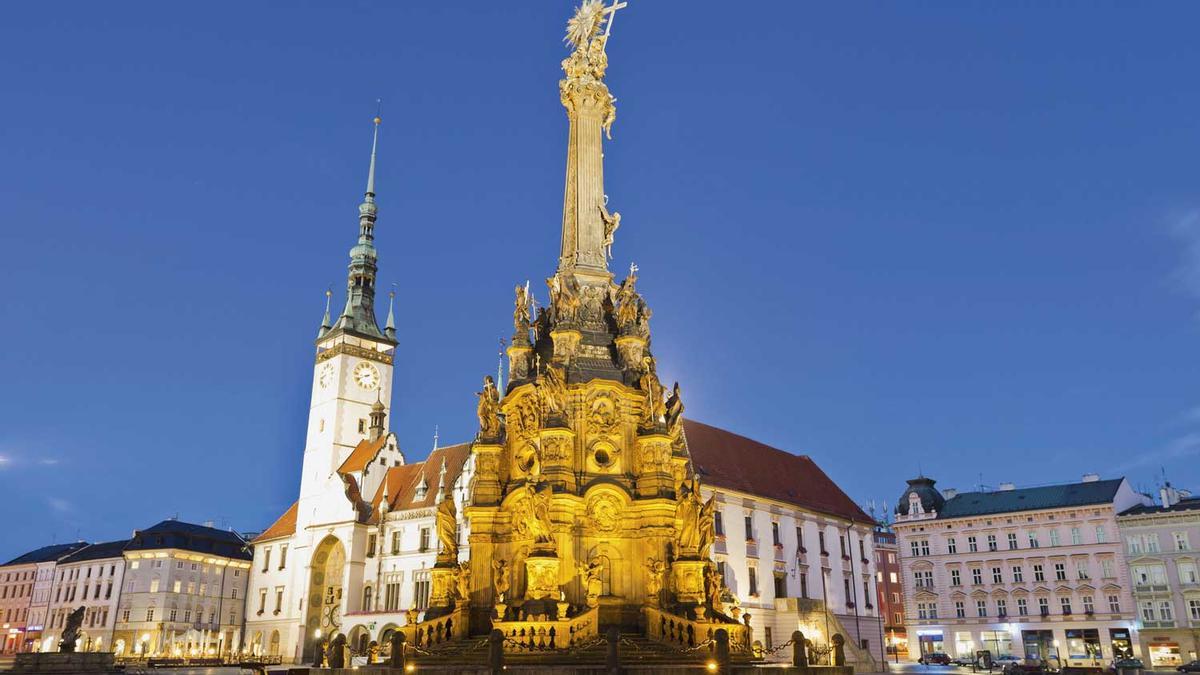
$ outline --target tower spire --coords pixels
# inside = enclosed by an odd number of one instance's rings
[[[324,336],[332,327],[330,312],[330,303],[332,292],[328,288],[325,293],[326,301],[324,315],[319,330],[318,338],[324,337]]]
[[[394,337],[379,330],[374,305],[378,255],[374,245],[374,231],[377,215],[377,206],[375,200],[375,176],[378,139],[381,117],[377,114],[373,119],[373,135],[366,190],[363,200],[359,207],[359,235],[357,243],[350,251],[350,262],[347,283],[347,293],[345,306],[332,330],[346,332],[383,342],[395,343]]]
[[[393,287],[393,290],[389,291],[389,307],[384,330],[386,336],[394,341],[396,337],[396,333],[394,313],[394,305],[395,291]]]

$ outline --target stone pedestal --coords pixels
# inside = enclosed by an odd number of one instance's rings
[[[552,554],[543,554],[529,556],[525,561],[526,571],[526,581],[525,600],[540,600],[550,598],[557,601],[559,596],[559,578],[560,560]]]
[[[672,469],[672,441],[669,435],[658,433],[645,433],[639,435],[636,440],[635,454],[637,469],[637,478],[636,489],[638,497],[649,498],[663,496],[674,489],[671,473]]]
[[[676,560],[671,567],[672,580],[677,602],[684,604],[703,604],[705,600],[705,581],[704,572],[709,562],[702,560]]]
[[[568,365],[580,342],[582,335],[579,330],[569,329],[551,331],[551,336],[553,343],[553,359],[554,363],[562,365]]]
[[[473,495],[473,503],[477,505],[491,505],[499,503],[501,494],[499,471],[501,453],[503,448],[500,444],[480,443],[474,443],[471,450],[476,456],[476,468],[475,487]]]
[[[82,673],[97,674],[121,672],[114,667],[114,654],[109,652],[51,652],[39,653],[16,653],[11,673],[45,673],[63,675]]]
[[[529,368],[533,350],[528,344],[518,344],[515,342],[510,346],[506,350],[510,365],[509,378],[513,382],[527,379],[529,376]]]
[[[539,441],[542,464],[542,478],[556,487],[556,489],[571,490],[576,489],[576,476],[572,469],[572,462],[575,446],[575,434],[571,429],[564,426],[543,428],[539,433]]]
[[[453,563],[438,562],[430,571],[431,582],[429,602],[429,608],[426,614],[426,620],[449,612],[454,596],[455,578],[457,570]]]
[[[647,342],[645,337],[634,335],[623,335],[616,338],[615,342],[622,366],[627,369],[634,369],[641,368]]]

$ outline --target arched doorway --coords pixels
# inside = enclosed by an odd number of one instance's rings
[[[334,535],[328,535],[316,548],[311,562],[310,573],[310,581],[307,594],[308,602],[305,625],[307,634],[304,636],[305,654],[307,658],[314,654],[315,637],[319,629],[321,635],[331,637],[339,632],[341,623],[343,589],[342,585],[346,558],[344,545]]]
[[[269,642],[269,649],[268,654],[271,656],[280,656],[280,634],[278,630],[274,630],[271,634]]]

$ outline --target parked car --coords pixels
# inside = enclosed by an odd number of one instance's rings
[[[1026,659],[1022,660],[1014,658],[1006,659],[1002,662],[1002,672],[1006,675],[1043,675],[1049,673],[1056,673],[1060,672],[1060,665],[1057,659],[1044,660],[1040,659]]]
[[[963,656],[958,656],[960,657],[953,658],[950,663],[951,665],[967,667],[972,666],[976,662],[973,657]]]
[[[1176,670],[1180,672],[1200,672],[1200,660],[1194,660],[1177,667]]]
[[[924,665],[951,665],[952,660],[948,654],[937,652],[934,652],[923,655],[917,662]]]
[[[1121,670],[1135,670],[1144,669],[1144,665],[1141,659],[1135,658],[1126,658],[1113,661],[1108,670],[1111,672],[1115,672]]]

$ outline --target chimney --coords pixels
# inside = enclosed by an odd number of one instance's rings
[[[1164,508],[1169,508],[1179,503],[1180,497],[1179,491],[1172,487],[1170,483],[1166,482],[1164,486],[1160,490],[1160,497],[1161,503]]]
[[[1084,483],[1099,482],[1100,478],[1099,474],[1093,473],[1087,473],[1082,476],[1082,481],[1080,481]]]
[[[958,492],[956,488],[945,488],[942,492],[944,498],[948,500],[953,498],[957,496]]]
[[[998,491],[1011,491],[1015,490],[1015,484],[1011,482],[1001,482],[998,487]]]

